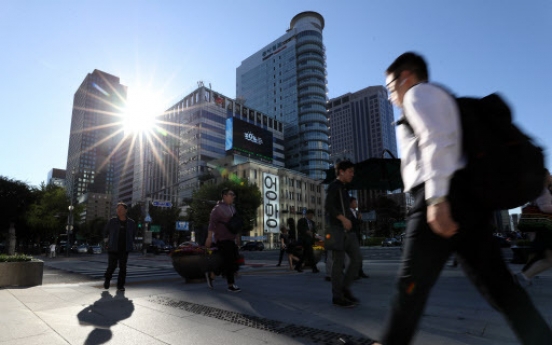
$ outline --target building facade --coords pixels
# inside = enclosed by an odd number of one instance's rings
[[[330,162],[328,119],[326,114],[327,86],[326,57],[322,34],[325,25],[324,18],[316,12],[303,12],[293,17],[286,33],[243,61],[236,71],[236,99],[241,100],[245,105],[272,116],[285,124],[285,163],[287,168],[301,172],[314,179],[324,179]]]
[[[160,125],[162,134],[152,140],[153,144],[145,152],[142,177],[145,186],[141,192],[135,195],[143,200],[148,198],[152,200],[167,201],[179,206],[188,203],[194,191],[198,189],[202,183],[214,176],[210,162],[232,155],[246,158],[251,161],[257,161],[278,167],[284,167],[284,127],[282,122],[258,111],[242,105],[237,101],[201,85],[198,89],[183,98],[166,111]]]
[[[393,108],[389,101],[386,88],[382,86],[371,86],[361,90],[330,99],[327,105],[330,128],[330,144],[332,164],[335,164],[340,161],[349,160],[355,163],[361,162],[371,158],[389,157],[389,152],[394,158],[398,157],[395,126],[393,124],[394,119]],[[369,210],[374,208],[375,202],[380,195],[387,195],[389,191],[383,190],[358,190],[357,195],[359,207]]]
[[[127,87],[121,84],[119,78],[95,69],[92,73],[88,74],[74,95],[66,172],[67,190],[74,203],[84,194],[89,193],[108,195],[110,200],[118,177],[115,173],[115,163],[116,149],[120,147],[123,136],[123,113],[126,99]],[[81,221],[88,221],[89,217],[84,217]]]
[[[52,184],[61,187],[65,188],[66,171],[63,169],[61,169],[54,168],[48,172],[47,180],[47,184]]]
[[[345,156],[355,163],[364,161],[370,158],[384,158],[384,152],[389,151],[394,157],[398,157],[396,133],[395,129],[393,107],[389,101],[386,88],[382,86],[371,86],[353,93],[349,93],[330,99],[327,106],[329,119],[331,152],[332,157],[338,157]]]
[[[254,226],[249,234],[244,234],[242,240],[264,241],[270,248],[274,248],[279,241],[280,226],[292,221],[296,224],[300,218],[304,218],[307,208],[315,211],[314,220],[320,235],[324,234],[325,224],[324,210],[325,190],[318,180],[313,179],[297,171],[268,164],[239,155],[230,155],[222,159],[214,161],[210,165],[215,169],[223,168],[227,174],[246,179],[257,186],[263,195],[263,204],[257,211],[256,217],[253,221]],[[219,176],[208,183],[217,183],[224,178]]]

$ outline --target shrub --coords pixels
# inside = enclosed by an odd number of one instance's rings
[[[0,262],[21,262],[30,261],[34,258],[32,256],[28,256],[23,254],[14,255],[10,255],[0,254]]]

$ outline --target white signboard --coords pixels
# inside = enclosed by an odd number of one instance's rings
[[[263,188],[262,192],[264,201],[264,213],[263,228],[264,232],[279,233],[279,181],[278,176],[264,172],[263,175],[263,182],[262,184]]]

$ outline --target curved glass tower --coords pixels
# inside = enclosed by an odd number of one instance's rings
[[[285,151],[287,168],[302,172],[314,179],[323,179],[330,163],[328,118],[326,108],[327,98],[326,59],[322,33],[325,24],[322,16],[315,12],[301,12],[291,20],[290,27],[285,34],[242,62],[241,66],[237,68],[237,91],[236,98],[242,100],[248,106],[274,116],[285,123]]]

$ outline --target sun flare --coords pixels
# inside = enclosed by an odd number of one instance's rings
[[[139,87],[129,87],[126,104],[126,108],[124,122],[125,135],[133,135],[143,133],[152,132],[156,124],[156,118],[164,113],[165,102],[159,94],[150,90],[145,89],[138,86]]]

